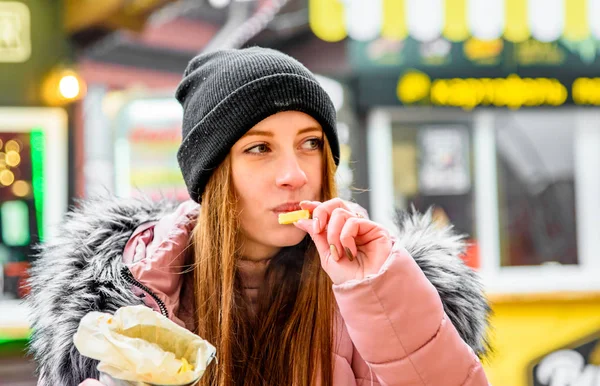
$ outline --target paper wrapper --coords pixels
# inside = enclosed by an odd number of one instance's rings
[[[141,305],[121,308],[113,315],[97,312],[90,312],[81,321],[77,332],[74,337],[74,343],[81,354],[100,361],[98,370],[114,378],[134,382],[142,382],[159,385],[184,385],[200,379],[215,355],[216,349],[208,342],[146,306]]]

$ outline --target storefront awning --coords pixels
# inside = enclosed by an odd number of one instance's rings
[[[451,41],[460,42],[472,37],[482,40],[490,40],[502,38],[512,42],[522,42],[531,38],[544,42],[555,41],[562,38],[573,41],[581,41],[591,38],[600,39],[600,0],[309,0],[309,19],[311,28],[317,37],[326,41],[340,41],[347,37],[355,40],[366,41],[381,37],[392,40],[402,40],[411,37],[418,41],[427,42],[442,37]]]

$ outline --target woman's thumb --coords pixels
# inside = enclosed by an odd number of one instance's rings
[[[329,251],[329,246],[327,242],[326,232],[322,232],[319,234],[315,234],[313,231],[313,222],[316,221],[311,219],[309,220],[303,219],[293,223],[296,227],[308,233],[313,241],[319,253],[323,257],[325,257]]]

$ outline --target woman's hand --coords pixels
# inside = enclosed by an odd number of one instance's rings
[[[318,250],[323,268],[335,284],[341,284],[353,279],[362,279],[368,275],[377,274],[391,252],[392,242],[389,233],[382,226],[367,219],[361,214],[353,212],[345,201],[337,198],[325,202],[307,201],[300,202],[300,206],[312,213],[312,220],[300,220],[293,225],[309,233]]]

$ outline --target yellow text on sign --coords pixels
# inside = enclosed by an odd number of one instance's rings
[[[573,85],[572,90],[573,99],[576,104],[585,105],[600,105],[600,78],[579,78],[574,81]]]
[[[466,78],[438,79],[432,82],[428,91],[422,87],[429,87],[429,83],[423,80],[426,75],[422,74],[417,78],[414,72],[409,72],[399,79],[397,93],[399,100],[406,104],[414,103],[429,97],[431,104],[443,106],[452,106],[470,109],[482,105],[504,106],[515,109],[524,106],[534,106],[547,105],[558,106],[564,104],[568,95],[567,88],[556,79],[544,78],[522,78],[516,75],[511,75],[506,78]]]

